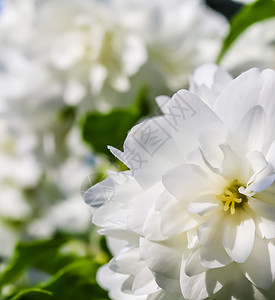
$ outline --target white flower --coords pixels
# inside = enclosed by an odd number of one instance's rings
[[[49,99],[71,106],[81,105],[81,112],[91,109],[107,110],[116,105],[123,105],[126,101],[130,101],[141,87],[148,83],[159,91],[169,88],[174,90],[187,84],[188,76],[196,66],[204,62],[214,61],[228,26],[224,18],[207,7],[201,0],[145,1],[128,0],[124,1],[111,0],[107,1],[93,0],[41,0],[4,0],[0,19],[1,41],[0,73],[6,87],[4,93],[16,97],[26,95],[30,98]],[[37,85],[31,84],[35,77]],[[13,89],[9,89],[9,84],[13,84]]]
[[[45,236],[49,237],[57,231],[76,232],[87,232],[89,228],[90,213],[85,209],[85,205],[79,201],[81,180],[86,174],[91,172],[92,162],[90,152],[81,139],[79,129],[76,125],[73,109],[67,107],[61,96],[64,91],[64,78],[56,80],[56,71],[49,60],[51,41],[45,39],[49,37],[45,32],[40,32],[40,22],[47,21],[45,26],[57,26],[58,23],[48,21],[51,15],[46,17],[48,7],[57,5],[61,2],[71,8],[68,2],[73,3],[85,12],[83,5],[84,1],[68,1],[4,0],[0,15],[0,101],[0,112],[1,116],[0,131],[0,161],[1,165],[0,176],[0,222],[3,227],[3,239],[10,240],[0,250],[0,256],[11,255],[13,245],[20,240],[34,236],[38,237]],[[42,45],[42,41],[49,43],[46,48]],[[10,234],[10,239],[4,238]],[[49,35],[55,33],[50,30]],[[74,14],[73,10],[67,10]],[[40,18],[43,13],[44,19]],[[59,39],[55,36],[54,41]]]
[[[131,27],[141,35],[146,43],[149,55],[148,61],[160,76],[164,77],[165,82],[171,90],[175,91],[183,86],[188,84],[188,75],[193,72],[196,66],[206,62],[213,62],[217,55],[228,27],[226,20],[219,14],[207,7],[203,1],[199,0],[170,0],[172,1],[158,0],[147,1],[145,0],[127,0],[123,1],[117,0],[113,0],[125,10],[122,21],[125,27]],[[150,82],[153,80],[149,78]]]
[[[59,145],[57,140],[53,140],[52,149],[49,149],[48,160],[43,162],[43,169],[45,173],[45,177],[36,192],[41,195],[33,206],[33,210],[36,206],[36,213],[27,224],[27,231],[29,235],[39,237],[48,237],[52,235],[57,231],[80,233],[86,232],[89,228],[91,214],[86,209],[84,203],[79,202],[80,186],[83,178],[92,170],[93,162],[87,162],[88,158],[93,158],[81,140],[80,132],[76,128],[72,128],[65,138],[64,142]],[[62,150],[64,155],[62,158],[59,158]],[[52,160],[56,164],[51,164]]]
[[[19,222],[25,222],[29,217],[31,213],[31,207],[24,195],[24,191],[32,188],[38,183],[41,173],[39,165],[35,159],[34,154],[34,141],[32,137],[27,135],[23,139],[19,132],[13,132],[7,125],[3,117],[0,123],[0,163],[1,167],[0,172],[0,222],[1,226],[0,235],[2,246],[0,249],[0,258],[7,257],[12,253],[12,249],[14,245],[19,239],[19,230],[17,230],[15,224]]]
[[[101,228],[99,233],[127,242],[109,264],[109,268],[114,272],[128,276],[121,286],[122,292],[132,295],[143,295],[147,299],[161,299],[159,293],[168,299],[204,299],[213,296],[213,299],[273,299],[275,295],[274,281],[275,275],[275,201],[274,194],[275,166],[274,149],[275,72],[270,69],[263,70],[251,69],[233,80],[226,72],[213,65],[204,65],[198,69],[191,78],[191,91],[181,90],[171,98],[162,96],[156,99],[163,112],[162,116],[151,118],[134,127],[129,133],[124,144],[124,153],[111,147],[111,151],[131,169],[121,173],[111,173],[107,179],[86,191],[85,199],[94,209],[93,222]],[[113,291],[111,284],[104,284],[104,278],[100,276],[102,285]],[[141,269],[147,276],[139,276]]]
[[[139,36],[120,25],[116,15],[112,13],[112,6],[97,0],[53,0],[49,1],[27,0],[21,1],[15,0],[9,1],[5,0],[0,21],[2,25],[1,30],[1,51],[7,56],[1,58],[4,68],[9,70],[13,57],[10,52],[17,52],[25,58],[30,59],[29,63],[40,66],[45,74],[50,75],[47,89],[43,89],[44,98],[48,97],[49,90],[54,90],[62,100],[63,104],[74,106],[85,100],[88,108],[95,108],[103,109],[108,105],[100,102],[106,100],[102,94],[102,90],[110,90],[122,92],[128,91],[130,86],[130,77],[134,75],[145,62],[147,58],[147,53],[144,43]],[[28,76],[22,78],[21,69],[12,70],[13,77],[21,77],[21,83],[25,81],[24,88],[34,90],[32,82],[27,82]],[[32,79],[38,75],[33,70]]]

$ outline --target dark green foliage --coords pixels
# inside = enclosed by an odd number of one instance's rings
[[[233,44],[237,39],[247,28],[255,23],[265,20],[269,18],[275,17],[275,0],[259,0],[245,6],[241,10],[232,20],[230,26],[230,30],[227,36],[224,41],[223,46],[219,54],[217,59],[217,63],[220,63],[224,56]],[[254,42],[257,43],[257,41]]]
[[[149,103],[147,97],[148,92],[147,88],[140,89],[140,91],[135,102],[134,106],[127,108],[118,108],[111,111],[107,113],[91,112],[86,115],[82,123],[82,131],[83,139],[92,147],[94,151],[112,156],[107,148],[108,145],[118,148],[122,148],[125,139],[129,130],[144,116],[148,115],[150,111]]]
[[[31,242],[22,242],[17,245],[13,257],[2,274],[0,280],[1,288],[11,284],[13,285],[13,291],[8,295],[2,295],[1,299],[10,300],[38,300],[58,299],[71,300],[77,299],[98,300],[103,300],[108,299],[107,292],[100,288],[96,281],[96,273],[99,265],[92,253],[89,253],[89,244],[83,240],[78,240],[68,236],[58,235],[51,239]],[[32,270],[45,275],[44,280],[33,283],[33,279],[26,284],[24,278],[29,277]],[[71,243],[78,245],[83,251],[80,255],[77,250],[72,251],[68,251],[68,246]],[[88,251],[83,253],[84,248]],[[105,252],[101,252],[103,256]]]

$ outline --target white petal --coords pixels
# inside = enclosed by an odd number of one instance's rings
[[[124,144],[124,153],[116,151],[117,157],[127,165],[136,179],[143,187],[147,188],[149,187],[161,179],[161,175],[171,168],[181,163],[182,158],[169,132],[167,123],[163,117],[156,117],[144,121],[140,124],[137,125],[132,128],[127,137]]]
[[[264,190],[260,192],[257,193],[254,197],[266,203],[267,204],[275,205],[275,183],[273,183]]]
[[[141,261],[140,260],[140,255],[139,250],[138,248],[134,248],[125,251],[125,250],[121,253],[114,257],[109,263],[109,267],[112,271],[128,275],[130,274],[135,275],[139,273],[143,265]]]
[[[201,66],[196,69],[193,76],[191,76],[190,81],[190,91],[195,93],[200,96],[201,99],[209,105],[212,106],[223,89],[232,81],[232,77],[224,70],[216,65],[208,63]]]
[[[163,289],[170,292],[175,293],[180,293],[180,284],[179,279],[175,279],[166,277],[167,276],[162,276],[162,275],[158,273],[156,274],[155,275],[155,279],[158,285]]]
[[[241,145],[245,144],[247,151],[261,150],[263,146],[265,133],[266,128],[265,127],[266,122],[265,117],[265,113],[263,107],[256,105],[249,110],[243,118],[235,134],[238,140]]]
[[[264,298],[261,294],[257,293],[256,288],[238,269],[234,264],[228,268],[222,270],[228,277],[226,284],[223,284],[223,288],[217,293],[209,299],[218,299],[222,300],[226,299],[235,300],[266,300],[270,298]]]
[[[224,276],[223,272],[226,270],[219,271],[220,269],[209,270],[200,274],[196,275],[190,277],[186,275],[185,270],[186,266],[186,262],[187,261],[183,260],[181,268],[181,272],[180,281],[182,294],[185,299],[194,300],[199,300],[204,299],[214,294],[220,290],[223,286],[221,282],[224,281]]]
[[[273,276],[273,281],[275,278],[275,246],[274,244],[270,242],[269,244],[268,242],[268,249],[270,257],[271,267],[272,272]]]
[[[224,266],[228,264],[232,261],[224,249],[222,242],[221,228],[222,224],[222,220],[219,215],[214,215],[199,227],[198,232],[198,237],[201,244],[202,244],[200,252],[200,260],[203,267],[210,268],[219,268]]]
[[[97,282],[105,289],[109,290],[109,296],[111,299],[118,300],[146,300],[146,297],[142,296],[136,296],[128,294],[122,292],[121,288],[124,281],[127,280],[128,276],[123,274],[115,273],[109,269],[107,265],[103,265],[98,271],[97,274]]]
[[[257,300],[261,300],[274,299],[275,293],[275,284],[273,284],[273,286],[269,289],[268,290],[258,289],[254,286],[253,285],[255,292],[254,290],[255,298]]]
[[[148,239],[154,241],[159,241],[167,239],[167,236],[164,236],[161,230],[161,225],[160,227],[161,221],[161,214],[159,211],[155,211],[155,209],[156,208],[152,207],[148,214],[144,224],[143,233],[144,231],[144,236]]]
[[[121,291],[124,293],[128,294],[132,294],[132,289],[135,277],[134,275],[130,275],[123,283],[121,287]]]
[[[166,119],[171,133],[179,151],[181,151],[183,157],[186,157],[190,152],[199,147],[198,139],[202,129],[206,129],[209,127],[222,127],[224,126],[222,122],[210,108],[200,99],[194,94],[185,90],[181,90],[174,94],[169,104],[169,114],[164,115]]]
[[[169,102],[171,99],[170,97],[162,95],[162,96],[155,97],[157,98],[155,99],[159,107],[163,113],[169,113]]]
[[[112,178],[108,176],[108,178],[98,183],[90,188],[86,191],[85,190],[84,196],[85,202],[93,207],[99,207],[103,205],[105,203],[111,200],[114,194],[115,190],[115,186]]]
[[[239,155],[231,149],[231,147],[227,144],[223,144],[219,146],[224,154],[224,159],[222,163],[222,174],[226,179],[230,181],[234,181],[237,177],[241,183],[246,182],[247,182],[249,175],[249,166],[247,162]]]
[[[275,238],[275,222],[272,220],[266,219],[261,217],[260,220],[260,222],[258,224],[258,229],[260,230],[262,238],[263,237],[269,239]],[[272,211],[274,211],[273,209]],[[273,215],[274,217],[274,214]]]
[[[212,168],[216,168],[220,167],[221,164],[224,156],[219,146],[226,143],[228,138],[228,134],[227,129],[223,126],[216,126],[216,124],[211,125],[213,126],[209,126],[206,128],[202,128],[198,138],[199,138],[200,146],[201,152],[202,150],[204,160],[206,161],[208,166],[210,164]]]
[[[113,226],[102,229],[99,229],[98,232],[100,235],[104,235],[110,237],[122,240],[127,242],[125,244],[128,248],[129,244],[132,248],[133,246],[134,245],[138,245],[139,243],[139,235],[138,235],[132,231],[130,231],[124,228],[116,228],[116,227],[112,225]]]
[[[249,180],[247,184],[248,185],[252,184],[253,183],[258,182],[265,178],[274,174],[274,169],[272,165],[268,163],[263,155],[258,152],[254,152],[247,154],[247,156],[248,160],[249,158],[251,164],[253,168],[254,173]],[[256,161],[251,161],[254,159]]]
[[[109,177],[93,186],[84,192],[84,196],[85,202],[95,208],[99,207],[105,203],[112,201],[117,201],[122,203],[127,202],[129,198],[133,198],[136,195],[143,190],[138,184],[133,176],[131,176],[129,172],[122,172],[118,173],[114,172],[110,172],[110,176]],[[91,184],[90,182],[87,184]]]
[[[173,293],[163,290],[160,291],[155,293],[148,296],[149,297],[145,299],[147,300],[184,300],[181,294],[182,293]]]
[[[180,274],[180,268],[182,256],[184,245],[186,241],[182,237],[177,237],[173,239],[168,239],[167,241],[157,242],[159,243],[149,241],[145,239],[141,239],[140,244],[140,249],[142,258],[145,259],[147,265],[151,271],[164,277],[172,279],[178,279]]]
[[[220,200],[219,202],[216,197],[212,194],[208,194],[200,197],[194,200],[190,203],[188,207],[188,211],[192,213],[196,213],[202,216],[203,216],[214,211],[218,208],[221,208],[222,204]]]
[[[203,169],[196,165],[192,164],[187,164],[178,166],[170,170],[163,175],[163,183],[168,192],[170,193],[179,200],[186,202],[189,202],[193,199],[205,194],[215,193],[217,188],[216,187],[216,183],[218,179],[217,175],[205,172]]]
[[[275,128],[275,96],[274,92],[275,78],[275,74],[273,70],[269,69],[264,70],[256,69],[251,69],[248,71],[243,73],[230,83],[224,90],[214,105],[214,110],[221,119],[226,123],[229,128],[236,132],[238,130],[240,122],[249,110],[256,105],[261,105],[264,109],[266,117],[266,128]],[[274,141],[274,130],[266,130],[265,135],[266,141]]]
[[[100,226],[104,227],[113,226],[114,224],[115,223],[120,221],[117,218],[117,211],[120,210],[121,206],[120,203],[115,202],[111,202],[106,205],[104,205],[98,208],[94,213],[92,221],[96,226]]]
[[[125,240],[122,240],[118,239],[108,236],[106,236],[106,240],[108,248],[113,255],[117,255],[127,246],[129,242]]]
[[[267,240],[261,239],[256,236],[255,239],[254,246],[251,253],[246,262],[242,264],[238,264],[238,266],[248,279],[258,287],[264,289],[269,289],[273,283],[274,278],[273,277],[273,272],[271,268],[271,259],[268,247],[268,244]]]
[[[269,205],[263,202],[256,199],[253,199],[258,197],[256,193],[255,197],[250,199],[249,197],[249,207],[253,209],[255,214],[258,227],[258,229],[260,232],[262,237],[269,239],[275,238],[275,205]]]
[[[156,209],[160,211],[160,229],[163,235],[170,236],[176,235],[181,233],[190,229],[198,226],[200,222],[200,218],[192,215],[187,212],[186,207],[183,203],[176,199],[165,190],[160,196],[156,204]]]
[[[263,170],[263,169],[267,167],[268,163],[263,153],[259,151],[251,151],[246,154],[246,157],[250,164],[253,170],[253,173],[256,174]]]
[[[247,259],[251,253],[254,242],[255,232],[255,224],[252,218],[247,214],[243,211],[237,210],[234,215],[229,215],[224,218],[224,226],[222,236],[223,241],[223,245],[226,251],[233,261],[240,263],[244,263]]]
[[[271,163],[274,169],[275,169],[275,139],[271,144],[267,153],[267,156],[266,157],[267,161]]]
[[[185,273],[186,275],[191,277],[192,276],[197,275],[206,271],[206,268],[201,265],[200,258],[200,250],[199,248],[195,250],[189,255],[189,256],[186,262]]]
[[[154,279],[154,277],[151,271],[146,267],[144,267],[135,277],[132,288],[132,291],[134,295],[145,295],[150,294],[158,290],[159,288],[156,283]]]
[[[213,239],[211,243],[203,246],[200,252],[200,258],[202,266],[203,266],[210,269],[223,267],[227,265],[232,261],[231,259],[224,250],[223,246],[222,248],[221,238],[219,237],[220,238]]]
[[[198,242],[197,229],[194,229],[187,231],[187,236],[188,244],[187,248],[190,249],[194,248],[197,244]]]
[[[244,194],[249,195],[253,195],[256,193],[257,193],[261,192],[265,190],[271,185],[272,185],[275,179],[275,174],[274,174],[267,176],[262,179],[261,178],[258,182],[256,177],[255,182],[251,183],[253,184],[248,185],[248,187],[244,190]],[[261,177],[261,174],[259,174],[259,177]]]
[[[162,193],[163,187],[161,183],[157,183],[151,188],[134,199],[133,202],[127,211],[127,224],[130,229],[136,232],[141,235],[143,235],[144,224],[148,215],[148,213],[152,208],[156,199]]]

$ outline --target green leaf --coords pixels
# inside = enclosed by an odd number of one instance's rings
[[[99,266],[92,257],[75,257],[73,261],[67,264],[55,272],[53,276],[44,283],[40,283],[29,289],[22,289],[15,294],[6,299],[16,300],[19,299],[30,300],[39,299],[43,300],[52,299],[57,300],[61,299],[72,300],[77,299],[104,300],[108,299],[108,293],[99,287],[96,281],[96,273]],[[44,250],[45,254],[49,250],[51,254],[55,253],[51,249],[51,244],[47,244],[44,241]],[[16,267],[20,267],[17,269],[19,270],[24,268],[19,266],[17,262],[16,264],[11,264],[12,268],[8,268],[9,272],[16,271]],[[15,274],[6,272],[4,277],[6,280],[17,277]],[[44,257],[46,264],[50,263],[51,257]],[[21,250],[20,253],[22,253],[22,246],[20,243],[20,247],[16,247]],[[36,263],[40,261],[41,260],[32,260],[33,264],[36,261]],[[26,247],[23,252],[28,248]],[[41,241],[39,245],[42,245]],[[29,257],[28,259],[30,264]]]
[[[93,113],[87,115],[83,125],[83,137],[85,141],[92,145],[95,151],[104,153],[109,155],[109,150],[107,149],[107,145],[111,145],[115,147],[120,147],[122,144],[127,134],[128,130],[137,122],[138,118],[136,114],[131,111],[121,109],[119,110],[117,109],[107,114]]]
[[[92,147],[94,151],[106,154],[112,156],[107,148],[108,144],[117,148],[121,148],[129,130],[137,123],[140,118],[148,114],[150,110],[149,107],[149,103],[147,97],[148,91],[147,87],[140,90],[134,106],[129,108],[125,108],[115,109],[108,113],[91,112],[86,115],[82,123],[82,131],[83,139]]]
[[[0,287],[15,280],[29,267],[39,263],[46,264],[50,263],[55,257],[57,257],[60,246],[64,244],[67,239],[59,237],[49,240],[38,241],[30,242],[21,242],[16,246],[13,257],[9,264],[0,276]]]
[[[13,297],[12,298],[11,300],[35,300],[39,299],[40,300],[44,300],[53,299],[52,297],[52,293],[49,291],[39,288],[30,288],[32,289],[27,289],[22,291]]]
[[[259,0],[254,2],[243,7],[240,11],[232,20],[230,26],[230,30],[228,34],[223,43],[223,45],[217,59],[217,63],[219,64],[225,55],[233,44],[242,33],[250,26],[258,22],[265,20],[269,18],[275,17],[275,0]]]
[[[41,285],[41,288],[51,292],[53,296],[53,299],[60,299],[73,300],[77,299],[96,300],[102,300],[108,299],[107,292],[102,289],[97,285],[95,277],[98,266],[93,260],[89,259],[80,259],[68,265],[59,271],[50,279],[48,283]]]

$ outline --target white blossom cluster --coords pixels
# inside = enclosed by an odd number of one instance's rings
[[[123,152],[110,146],[110,150],[129,170],[121,173],[110,171],[106,179],[84,192],[84,199],[93,209],[93,222],[105,237],[114,258],[98,271],[98,281],[109,293],[110,298],[117,300],[180,300],[221,299],[254,300],[275,298],[275,209],[274,190],[275,172],[274,99],[275,73],[270,69],[251,69],[235,79],[221,68],[211,63],[215,61],[228,30],[228,23],[221,15],[208,8],[202,0],[0,0],[0,258],[1,262],[10,256],[16,243],[24,238],[50,237],[59,231],[83,233],[89,230],[91,214],[80,198],[81,183],[105,158],[95,156],[84,143],[80,124],[88,112],[110,112],[113,108],[131,106],[141,90],[147,86],[152,94],[180,90],[171,97],[159,96],[156,100],[162,114],[145,120],[131,129],[125,141]],[[250,27],[227,53],[221,65],[236,76],[249,66],[274,67],[274,19]],[[189,90],[183,90],[189,83]]]
[[[90,109],[107,110],[118,104],[122,105],[146,83],[160,89],[161,85],[173,87],[172,82],[177,86],[186,84],[186,74],[198,64],[206,60],[213,61],[227,27],[225,20],[205,7],[201,1],[173,1],[169,4],[164,1],[68,0],[3,0],[1,4],[0,19],[0,90],[1,138],[0,161],[2,162],[0,204],[3,236],[7,237],[2,255],[10,255],[13,245],[22,235],[49,236],[59,229],[66,230],[82,230],[88,226],[90,215],[78,199],[81,182],[91,171],[90,154],[83,144],[77,123],[78,119]],[[202,46],[196,43],[197,37],[201,37]]]
[[[140,83],[139,71],[142,66],[147,66],[141,77],[147,76],[145,85],[155,80],[147,75],[149,69],[154,69],[154,76],[164,76],[167,85],[174,89],[186,84],[188,74],[200,63],[214,60],[220,47],[222,38],[226,34],[227,25],[224,19],[208,9],[199,0],[171,1],[130,1],[68,0],[43,1],[33,0],[5,0],[3,4],[1,23],[1,65],[5,72],[1,72],[6,88],[1,93],[10,98],[39,98],[40,101],[59,98],[61,101],[56,106],[65,104],[75,106],[81,103],[86,108],[109,109],[110,105],[121,104],[121,95],[130,89],[131,81]],[[35,75],[36,85],[32,84]],[[136,73],[138,78],[131,79]]]
[[[208,64],[197,69],[190,80],[190,90],[180,90],[171,97],[159,96],[157,100],[163,114],[146,120],[132,128],[124,142],[124,153],[111,147],[109,148],[130,170],[120,173],[109,172],[109,177],[86,191],[85,200],[94,208],[93,223],[100,227],[99,233],[106,235],[114,257],[98,274],[98,280],[109,292],[111,299],[238,299],[273,299],[275,295],[275,243],[275,201],[274,196],[275,178],[274,147],[275,72],[270,69],[251,69],[233,80],[228,73],[214,65]]]

